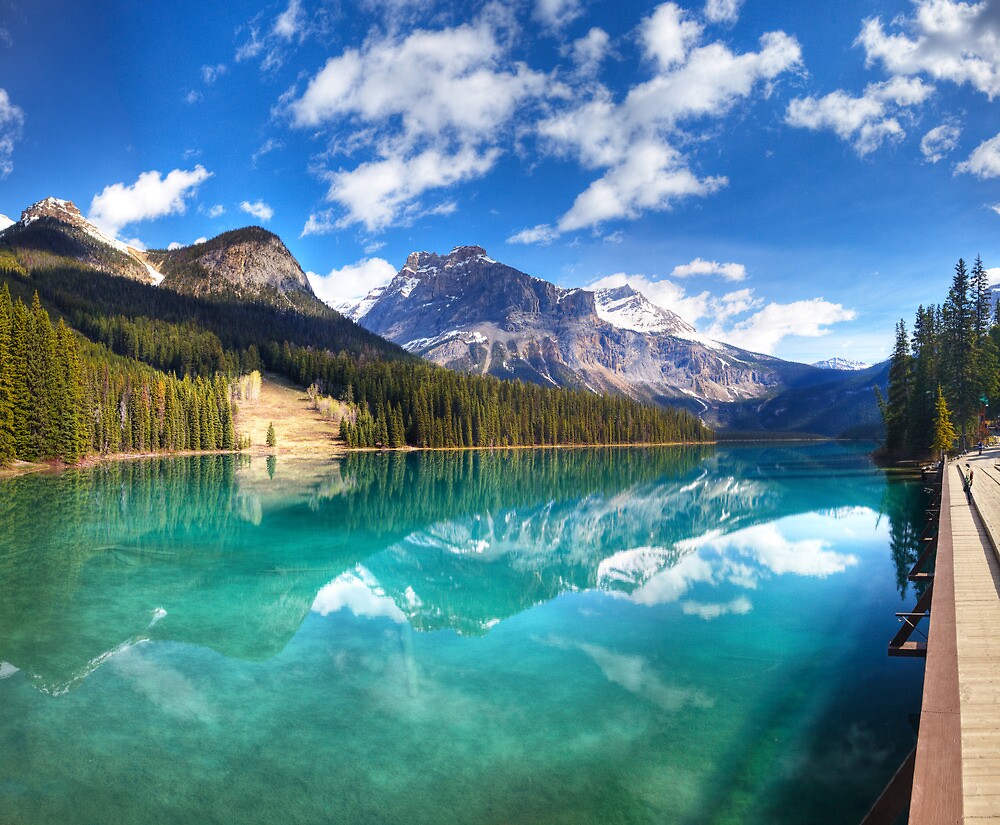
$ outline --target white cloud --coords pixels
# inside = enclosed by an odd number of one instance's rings
[[[892,21],[895,32],[887,31],[880,18],[870,18],[865,21],[856,42],[864,48],[868,66],[880,63],[887,73],[894,76],[909,76],[925,74],[934,79],[969,85],[993,99],[1000,91],[1000,1],[990,0],[976,3],[956,2],[952,0],[914,0],[915,12],[912,17],[899,16]]]
[[[779,343],[786,337],[820,337],[829,333],[828,326],[834,323],[853,320],[858,316],[855,311],[820,298],[814,298],[785,304],[769,303],[750,317],[728,327],[716,323],[707,330],[708,334],[754,352],[773,353]]]
[[[986,269],[987,276],[989,280],[990,286],[1000,284],[1000,267],[992,267]]]
[[[202,77],[205,84],[210,85],[214,83],[218,78],[227,72],[227,66],[222,63],[214,65],[203,65],[201,68]]]
[[[721,117],[762,84],[766,90],[783,73],[801,64],[801,50],[796,40],[781,31],[766,33],[760,39],[760,51],[737,54],[720,42],[702,43],[703,29],[674,3],[663,3],[640,26],[640,38],[646,55],[657,66],[654,78],[630,88],[620,104],[609,89],[600,85],[589,85],[588,99],[580,103],[575,99],[540,122],[537,128],[543,150],[560,157],[574,157],[585,167],[605,171],[577,198],[571,208],[557,220],[553,230],[560,233],[597,225],[613,219],[634,219],[646,211],[668,209],[683,198],[709,195],[728,183],[724,176],[699,176],[692,168],[691,160],[675,147],[686,138],[682,128],[686,122]],[[513,236],[524,240],[525,231]]]
[[[406,620],[403,612],[363,568],[357,568],[357,572],[345,572],[325,586],[317,594],[311,609],[323,616],[346,609],[356,616],[371,618],[384,617],[402,625]]]
[[[1000,215],[1000,203],[996,203],[998,204],[993,204],[989,205],[990,210],[991,209],[999,215]]]
[[[183,244],[179,242],[174,241],[169,243],[167,247],[168,251],[172,251],[183,248]]]
[[[671,277],[677,277],[681,278],[704,275],[717,275],[731,281],[740,281],[746,279],[746,267],[742,264],[730,262],[722,263],[715,261],[707,261],[697,256],[691,263],[676,266],[671,273]]]
[[[583,12],[583,0],[535,0],[534,18],[550,29],[558,31],[581,16]]]
[[[918,78],[896,78],[868,85],[861,97],[853,97],[839,89],[820,98],[810,97],[792,99],[786,110],[786,122],[790,125],[815,131],[827,129],[833,131],[840,138],[851,143],[858,154],[864,156],[876,150],[887,139],[897,141],[906,136],[898,118],[912,107],[925,101],[934,91],[934,87],[928,85]]]
[[[372,232],[427,211],[417,201],[423,193],[481,176],[490,170],[501,153],[498,144],[507,125],[525,102],[546,92],[546,76],[511,61],[488,14],[478,22],[435,31],[417,30],[402,38],[390,36],[370,38],[361,49],[350,49],[332,59],[310,80],[301,96],[292,91],[285,95],[285,107],[295,127],[334,130],[348,128],[365,139],[348,143],[348,150],[371,146],[374,156],[353,167],[323,173],[331,185],[326,198],[344,208],[338,226],[362,223]]]
[[[558,221],[559,232],[566,232],[597,225],[612,219],[637,217],[646,210],[664,210],[672,206],[674,202],[685,197],[708,195],[729,183],[725,177],[698,178],[685,164],[683,156],[671,146],[650,140],[634,144],[626,158],[578,195],[571,208]]]
[[[691,49],[700,40],[702,33],[701,24],[691,19],[685,11],[671,2],[667,2],[657,7],[649,18],[644,21],[640,34],[646,56],[657,62],[661,70],[668,70],[685,61]]]
[[[334,269],[325,275],[308,272],[307,277],[314,291],[319,298],[331,306],[357,303],[376,287],[387,285],[398,272],[386,259],[372,257]]]
[[[203,236],[198,238],[193,241],[192,245],[198,245],[207,242],[208,238]]]
[[[727,23],[731,24],[737,21],[743,0],[707,0],[704,7],[705,18],[714,23]]]
[[[225,213],[225,207],[221,204],[216,204],[205,209],[205,213],[209,218],[214,219],[219,217]]]
[[[163,177],[157,170],[141,173],[136,182],[129,186],[119,183],[108,186],[92,199],[88,217],[91,221],[109,235],[116,236],[122,227],[137,221],[147,220],[184,212],[186,208],[185,200],[195,193],[199,185],[213,175],[199,164],[191,171],[175,169]]]
[[[12,103],[5,89],[0,88],[0,180],[13,172],[13,164],[12,159],[15,142],[20,139],[24,121],[24,111],[19,107]]]
[[[406,222],[422,212],[416,204],[417,199],[427,190],[447,186],[481,176],[491,169],[500,153],[496,148],[480,154],[472,147],[464,147],[454,155],[432,148],[408,158],[395,156],[362,164],[354,169],[329,174],[328,200],[337,202],[346,208],[346,214],[336,222],[339,229],[361,221],[369,231],[379,230],[393,223]]]
[[[251,202],[244,200],[239,205],[241,210],[250,215],[264,222],[270,221],[274,214],[274,209],[261,199]]]
[[[549,224],[540,224],[533,227],[523,229],[513,234],[507,238],[507,243],[516,244],[540,244],[545,245],[550,243],[559,237],[560,232]]]
[[[982,143],[972,152],[967,160],[956,165],[955,169],[956,173],[966,173],[973,174],[982,179],[994,178],[1000,176],[1000,133],[992,138]]]
[[[285,40],[291,40],[297,37],[301,37],[305,22],[300,0],[290,0],[288,7],[277,17],[273,29],[274,34]]]
[[[572,59],[578,73],[584,76],[592,76],[597,73],[609,51],[610,38],[606,31],[594,26],[585,36],[577,40],[572,44],[571,53]]]
[[[131,248],[136,249],[144,252],[147,248],[146,244],[138,237],[134,237],[132,238],[124,239],[124,243]]]
[[[195,90],[191,90],[184,96],[184,101],[189,104],[192,105],[201,101],[203,97],[200,91]]]
[[[928,163],[937,163],[956,148],[961,132],[960,127],[954,123],[944,123],[928,131],[923,137],[920,144],[921,152]]]

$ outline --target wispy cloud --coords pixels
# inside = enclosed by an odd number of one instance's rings
[[[23,110],[18,106],[12,103],[6,89],[0,88],[0,180],[13,172],[13,154],[15,142],[20,139],[25,118]]]

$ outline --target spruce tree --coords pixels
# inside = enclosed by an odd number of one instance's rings
[[[273,422],[270,422],[267,431],[265,445],[270,448],[276,447],[276,435],[274,427]]]

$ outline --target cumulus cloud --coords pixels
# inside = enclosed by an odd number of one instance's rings
[[[592,27],[584,37],[578,39],[572,44],[571,55],[576,71],[583,76],[594,76],[600,68],[609,51],[610,45],[610,36],[603,30],[597,27]]]
[[[780,341],[789,336],[802,337],[820,337],[829,334],[828,326],[834,323],[853,320],[858,316],[855,311],[820,298],[815,298],[784,304],[771,302],[748,318],[728,327],[716,324],[707,330],[708,334],[754,352],[772,354]]]
[[[167,247],[168,251],[172,251],[183,248],[183,244],[179,242],[174,241],[169,243]]]
[[[225,213],[225,207],[221,204],[215,204],[205,209],[205,213],[209,218],[214,219],[219,217]]]
[[[985,0],[977,3],[957,2],[953,0],[914,0],[915,14],[895,18],[888,29],[878,17],[866,19],[856,42],[864,48],[867,65],[879,64],[892,76],[909,76],[924,74],[936,80],[946,80],[960,85],[967,84],[985,94],[991,101],[1000,91],[1000,0]]]
[[[187,199],[194,195],[201,183],[213,175],[199,164],[191,171],[176,169],[163,176],[157,170],[141,173],[136,182],[128,186],[123,183],[109,185],[92,199],[88,219],[109,235],[117,236],[122,227],[138,221],[154,219],[168,215],[184,213]]]
[[[535,0],[534,18],[550,29],[558,31],[581,16],[583,12],[583,0]]]
[[[937,163],[956,148],[961,134],[961,128],[955,123],[944,123],[928,131],[923,137],[920,144],[921,152],[928,163]]]
[[[0,88],[0,180],[13,172],[13,164],[12,160],[15,142],[20,139],[24,121],[24,111],[19,107],[12,103],[5,89]]]
[[[730,262],[722,263],[715,261],[707,261],[697,256],[691,263],[676,266],[671,273],[671,277],[677,277],[681,278],[704,275],[717,275],[731,281],[740,281],[746,279],[746,267],[742,264]]]
[[[339,268],[335,268],[325,275],[308,272],[307,277],[314,291],[319,298],[331,306],[353,305],[359,302],[374,288],[388,284],[397,273],[396,269],[384,258],[372,257]]]
[[[737,21],[743,0],[707,0],[704,7],[704,15],[707,20],[716,23],[726,23],[731,24]]]
[[[239,204],[241,210],[250,215],[264,222],[270,221],[274,214],[273,208],[261,199],[252,202],[245,200]]]
[[[301,94],[291,91],[285,98],[286,111],[295,127],[333,130],[348,127],[366,138],[359,143],[373,147],[375,156],[353,167],[323,173],[330,184],[327,199],[343,208],[339,226],[361,223],[371,232],[410,219],[423,209],[418,200],[425,192],[479,177],[491,169],[500,155],[499,136],[523,103],[545,92],[546,76],[510,60],[492,19],[486,16],[477,22],[434,31],[417,30],[402,38],[390,36],[369,39],[364,46],[331,58],[311,79]]]
[[[992,138],[982,143],[972,152],[967,160],[956,165],[955,169],[956,173],[967,173],[975,175],[981,179],[994,178],[1000,176],[1000,133]]]
[[[516,244],[537,244],[546,245],[551,243],[559,237],[560,232],[549,224],[540,224],[533,227],[529,227],[521,230],[513,234],[507,238],[507,243]]]
[[[701,176],[694,171],[691,160],[678,149],[686,123],[721,117],[760,87],[768,88],[780,75],[800,65],[801,51],[796,39],[780,31],[766,33],[759,39],[760,50],[736,54],[720,41],[705,42],[703,26],[672,1],[659,6],[640,25],[639,36],[646,58],[655,68],[653,78],[630,88],[620,103],[606,86],[590,83],[584,100],[571,98],[536,126],[543,150],[556,156],[576,159],[583,167],[601,171],[601,176],[578,195],[570,208],[555,223],[515,233],[512,237],[527,243],[533,236],[548,241],[555,235],[619,219],[634,219],[645,212],[668,209],[685,198],[707,196],[729,183],[724,176]]]
[[[789,125],[814,131],[830,130],[843,140],[849,142],[861,157],[876,150],[886,140],[898,141],[905,137],[905,132],[899,120],[910,108],[923,102],[934,92],[934,87],[926,84],[918,78],[895,77],[887,81],[868,84],[861,97],[854,97],[839,89],[820,98],[810,97],[792,99],[787,107],[785,120]]]

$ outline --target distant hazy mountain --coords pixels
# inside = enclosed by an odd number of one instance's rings
[[[657,306],[629,286],[603,290],[565,289],[494,260],[479,246],[459,246],[447,255],[414,251],[394,279],[343,311],[363,326],[415,353],[451,369],[602,392],[620,392],[634,397],[683,406],[699,413],[709,424],[759,429],[809,429],[813,432],[838,434],[845,424],[818,408],[803,416],[794,397],[785,395],[832,383],[826,395],[833,398],[845,375],[752,352],[703,336],[675,313]],[[864,409],[846,420],[846,426],[876,420],[874,394],[869,390],[849,399]]]
[[[812,366],[822,369],[848,371],[858,371],[868,369],[871,365],[863,362],[839,357],[835,357],[813,363]]]

